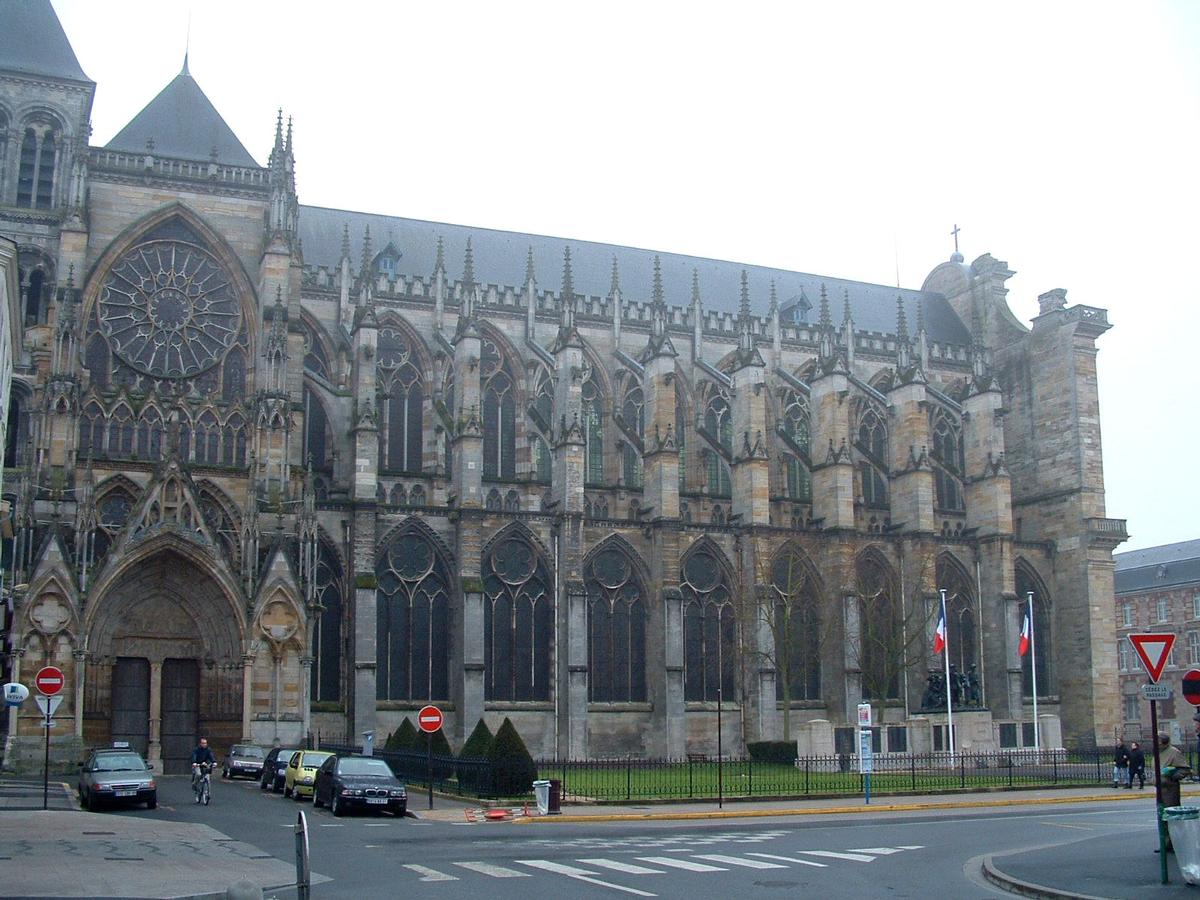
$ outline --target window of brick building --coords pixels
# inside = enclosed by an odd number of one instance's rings
[[[1188,658],[1189,664],[1193,665],[1200,664],[1200,632],[1192,631],[1187,633]]]
[[[1136,722],[1140,721],[1139,697],[1135,694],[1123,695],[1124,715],[1125,722]]]
[[[1134,623],[1133,607],[1132,603],[1127,602],[1122,605],[1122,625],[1125,627],[1132,627]]]
[[[1130,652],[1130,647],[1127,640],[1123,639],[1118,641],[1118,662],[1120,671],[1125,671],[1129,670],[1130,660],[1129,656]]]
[[[1167,597],[1162,596],[1157,599],[1157,621],[1163,622],[1169,620],[1169,602]]]

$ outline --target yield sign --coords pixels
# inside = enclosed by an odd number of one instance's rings
[[[1128,636],[1152,683],[1157,683],[1165,666],[1172,647],[1176,639],[1176,635],[1168,633],[1135,633]]]

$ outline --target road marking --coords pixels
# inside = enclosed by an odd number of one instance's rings
[[[324,828],[341,827],[345,827],[344,823],[318,823],[320,827]]]
[[[652,893],[604,881],[593,877],[599,873],[545,860],[515,860],[517,863],[567,876],[575,880],[581,881],[644,897],[657,897]]]
[[[697,855],[696,858],[721,863],[757,869],[783,869],[788,867],[775,863],[752,860],[732,856],[717,854],[709,854],[707,855]]]
[[[837,859],[862,862],[871,862],[876,858],[867,854],[848,852],[823,851],[817,850],[810,851],[804,850],[799,850],[801,854]]]
[[[482,874],[497,878],[530,877],[528,872],[526,873],[479,861],[472,861],[470,862],[453,862],[454,865]]]
[[[602,858],[588,858],[578,860],[585,864],[606,868],[621,872],[632,874],[666,874],[659,870],[618,861]]]
[[[827,867],[827,864],[808,860],[799,859],[777,855],[755,852],[746,854],[748,855],[787,862],[815,867]]]
[[[696,872],[706,872],[727,871],[729,870],[721,867],[698,863],[683,859],[668,857],[637,857],[641,861]]]
[[[876,848],[854,848],[847,852],[880,855],[889,855],[900,852],[905,848],[897,848],[880,847]]]
[[[915,850],[924,849],[923,845],[900,845],[897,849],[904,850]]]
[[[423,882],[434,882],[459,880],[457,876],[450,875],[421,865],[413,864],[405,864],[404,867],[423,876],[419,879]]]
[[[393,823],[383,822],[378,823],[364,823],[365,827],[391,827]]]
[[[1090,826],[1078,825],[1056,822],[1044,822],[1043,824],[1048,826],[1082,830],[1096,830]]]

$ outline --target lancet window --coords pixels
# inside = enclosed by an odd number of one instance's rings
[[[10,395],[5,436],[3,463],[4,468],[13,468],[23,465],[26,459],[30,428],[29,398],[25,391],[14,385]]]
[[[886,425],[882,417],[874,407],[865,406],[859,416],[856,430],[855,447],[859,456],[859,467],[863,503],[869,508],[886,509],[889,503],[887,478],[888,464],[888,438]]]
[[[311,467],[314,472],[332,472],[332,440],[324,406],[314,391],[306,385],[303,390],[303,403],[305,420],[303,455],[304,464]]]
[[[961,429],[957,421],[944,409],[936,407],[932,410],[930,426],[932,445],[931,455],[934,467],[935,505],[940,509],[954,511],[964,510],[962,481],[964,469],[963,444]]]
[[[970,580],[961,568],[946,555],[938,559],[936,568],[937,588],[946,592],[947,640],[950,656],[950,662],[958,673],[968,674],[970,667],[978,664],[978,637],[975,600]],[[936,603],[940,604],[940,594]],[[938,619],[936,613],[932,620]]]
[[[625,427],[644,440],[645,432],[644,398],[641,386],[633,383],[627,387],[622,408],[622,415]],[[623,480],[626,487],[639,488],[643,485],[643,460],[638,448],[629,442],[625,442],[622,451]]]
[[[94,535],[92,558],[93,571],[104,558],[131,516],[135,501],[132,494],[119,486],[104,493],[96,504],[97,518],[97,525]]]
[[[856,650],[861,673],[864,699],[879,700],[895,699],[899,697],[901,673],[907,658],[907,641],[909,636],[903,626],[900,604],[890,570],[883,561],[869,555],[859,559],[856,570],[859,634]]]
[[[342,614],[345,583],[342,567],[337,552],[323,535],[319,542],[314,578],[314,598],[320,608],[314,620],[312,646],[311,694],[314,701],[332,702],[341,700]]]
[[[540,554],[523,535],[508,534],[488,550],[483,562],[485,686],[485,699],[492,701],[533,701],[550,699],[550,669],[553,640],[553,603],[552,582]]]
[[[683,599],[685,699],[689,701],[717,701],[719,691],[725,700],[735,699],[737,630],[733,604],[733,594],[730,577],[712,545],[704,543],[691,551],[683,561],[680,574]]]
[[[1031,647],[1021,658],[1022,682],[1022,695],[1026,698],[1032,698],[1034,661],[1036,656],[1037,682],[1037,693],[1039,697],[1053,696],[1057,691],[1052,664],[1055,640],[1051,599],[1040,579],[1023,562],[1016,566],[1015,583],[1017,599],[1013,634],[1019,634],[1024,624],[1025,616],[1029,608],[1029,593],[1033,592],[1033,615],[1030,627],[1031,633]]]
[[[821,679],[820,662],[821,590],[812,566],[800,551],[788,545],[775,559],[771,572],[771,606],[763,611],[771,627],[775,657],[777,698],[785,702],[820,699]]]
[[[704,424],[709,440],[718,444],[725,450],[727,455],[732,455],[732,413],[728,398],[723,391],[716,389],[708,397],[705,408]],[[713,496],[728,497],[731,493],[730,469],[721,454],[709,447],[705,452],[707,493]]]
[[[583,420],[582,424],[585,444],[585,483],[589,485],[601,485],[604,481],[603,405],[601,392],[595,380],[589,375],[582,385],[582,410]]]
[[[37,122],[29,125],[25,130],[22,138],[18,168],[17,206],[47,210],[52,207],[58,150],[61,142],[61,135],[55,126],[49,123]]]
[[[383,700],[449,699],[449,635],[451,631],[450,580],[447,566],[433,541],[417,527],[409,526],[389,539],[380,556],[376,568],[377,586],[377,698]]]
[[[420,472],[422,468],[424,390],[422,378],[409,336],[397,328],[386,326],[380,329],[378,345],[377,384],[381,410],[380,437],[383,468],[391,472]]]
[[[780,435],[784,451],[784,468],[786,497],[807,503],[812,500],[810,434],[810,414],[807,398],[795,390],[784,390],[782,397],[782,410],[779,425]]]
[[[611,545],[601,549],[589,559],[583,573],[588,605],[588,636],[589,700],[593,702],[644,702],[647,698],[645,668],[645,623],[646,615],[645,590],[632,558],[622,549]]]
[[[482,341],[481,362],[481,388],[483,400],[482,418],[484,463],[482,474],[486,477],[514,478],[515,471],[516,424],[515,420],[516,398],[516,384],[509,361],[496,342],[486,338]]]

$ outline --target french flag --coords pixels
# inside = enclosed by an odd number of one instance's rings
[[[1019,644],[1018,651],[1020,656],[1025,656],[1029,650],[1030,646],[1031,625],[1028,612],[1026,612],[1023,619],[1023,623],[1019,639]]]
[[[945,649],[947,632],[946,627],[945,611],[943,609],[940,615],[934,637],[933,652],[938,655]]]

